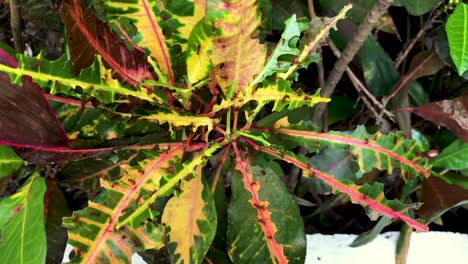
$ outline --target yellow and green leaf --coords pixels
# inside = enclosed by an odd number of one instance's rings
[[[42,58],[41,53],[36,57],[18,56],[19,62],[19,67],[10,67],[6,65],[0,64],[0,71],[4,72],[9,74],[12,82],[21,86],[22,76],[29,76],[41,87],[50,89],[51,94],[61,93],[66,95],[80,98],[82,94],[77,90],[80,90],[104,103],[108,103],[115,102],[115,95],[133,96],[148,101],[158,103],[162,103],[165,99],[159,97],[155,94],[139,88],[135,90],[121,84],[116,80],[112,78],[111,72],[104,67],[100,56],[97,56],[93,64],[88,68],[84,69],[78,77],[73,78],[70,61],[68,61],[65,55],[55,61],[48,61]]]
[[[160,177],[159,184],[156,190],[146,193],[147,195],[141,199],[145,202],[141,202],[138,203],[124,214],[120,216],[116,227],[119,228],[125,225],[129,225],[134,227],[139,226],[142,220],[153,216],[153,212],[149,209],[156,200],[157,198],[167,196],[173,194],[175,188],[181,180],[191,177],[202,177],[196,174],[197,173],[196,168],[199,166],[205,165],[209,159],[216,151],[222,147],[221,143],[213,142],[208,146],[198,153],[190,160],[183,163],[171,161],[166,169],[160,173]]]
[[[163,175],[172,170],[180,161],[184,152],[184,144],[173,144],[158,150],[141,151],[141,156],[126,164],[122,165],[121,169],[125,171],[125,175],[117,181],[111,182],[101,179],[101,186],[105,189],[99,196],[95,202],[89,202],[87,208],[73,213],[72,217],[64,219],[64,225],[68,228],[69,242],[74,248],[76,257],[72,262],[89,263],[129,263],[133,253],[147,249],[159,249],[162,245],[162,231],[160,226],[155,226],[151,221],[141,224],[146,219],[154,219],[158,213],[148,203],[144,204],[153,194],[158,192]],[[133,226],[123,226],[116,228],[120,217],[127,212],[136,210],[136,208],[140,208],[142,212],[137,224]]]
[[[158,64],[160,69],[168,76],[168,82],[171,86],[175,84],[175,74],[180,74],[178,66],[181,60],[180,55],[186,51],[187,47],[187,41],[193,28],[198,21],[205,16],[205,1],[197,0],[172,1],[144,0],[135,0],[133,1],[104,1],[103,5],[106,11],[107,18],[111,21],[118,21],[124,19],[130,20],[135,26],[138,32],[133,38],[136,45],[147,50],[149,55],[153,57]]]
[[[157,122],[160,124],[168,123],[171,128],[174,127],[191,127],[192,131],[196,131],[200,127],[207,127],[209,133],[219,121],[218,119],[214,118],[204,115],[195,115],[187,113],[172,111],[167,109],[156,114],[152,114],[142,117],[142,118],[150,121]]]
[[[320,97],[320,90],[317,90],[314,95],[309,95],[305,93],[293,91],[287,81],[282,79],[276,84],[272,84],[262,88],[259,88],[251,94],[238,97],[231,100],[223,100],[220,104],[213,107],[213,112],[215,112],[232,107],[240,108],[251,101],[256,101],[258,105],[263,106],[273,101],[275,102],[272,111],[281,111],[286,107],[289,109],[293,109],[305,106],[313,107],[318,103],[325,103],[330,101],[330,99]]]
[[[216,232],[216,210],[211,190],[201,175],[202,167],[198,166],[196,170],[199,176],[190,180],[182,181],[181,188],[182,193],[171,198],[166,205],[162,217],[162,222],[166,229],[166,243],[172,259],[172,263],[201,263],[206,253],[210,247]]]
[[[213,50],[210,57],[214,67],[214,71],[218,84],[226,95],[228,88],[232,90],[234,94],[247,90],[249,83],[253,80],[255,76],[262,68],[265,62],[266,52],[265,47],[260,43],[258,39],[253,38],[256,30],[260,23],[260,17],[255,0],[239,0],[233,1],[209,0],[207,7],[207,23],[216,29],[216,36],[213,37]]]
[[[188,40],[187,56],[186,60],[187,70],[187,74],[188,80],[190,84],[194,84],[206,78],[213,67],[211,59],[211,55],[213,51],[213,47],[212,32],[211,28],[206,24],[204,19],[201,19],[195,26],[192,31]]]

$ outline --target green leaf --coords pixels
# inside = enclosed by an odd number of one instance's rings
[[[216,232],[216,210],[211,190],[201,175],[202,167],[198,167],[196,170],[199,176],[188,181],[183,181],[181,185],[182,193],[171,198],[165,206],[161,222],[165,224],[166,232],[166,243],[172,259],[172,263],[201,263],[211,244]]]
[[[460,140],[456,140],[443,150],[436,158],[431,161],[433,167],[449,169],[454,170],[462,170],[468,168],[468,144]]]
[[[305,106],[313,107],[318,103],[325,103],[331,100],[327,98],[320,97],[320,89],[317,90],[314,95],[310,95],[303,92],[293,91],[290,86],[289,82],[281,78],[277,84],[268,85],[264,87],[256,89],[252,94],[247,94],[237,97],[232,100],[222,100],[221,104],[213,106],[213,112],[217,112],[223,109],[226,109],[233,106],[239,108],[251,101],[256,101],[258,104],[257,109],[259,109],[270,102],[275,102],[272,111],[281,111],[286,108],[289,109],[293,109]]]
[[[213,49],[213,42],[211,38],[212,32],[211,28],[207,25],[203,19],[195,25],[189,37],[188,42],[186,61],[187,69],[187,73],[188,81],[192,84],[196,83],[207,77],[209,73],[213,68],[213,65],[210,59],[210,55]]]
[[[391,223],[391,219],[389,217],[383,216],[377,221],[377,222],[375,226],[371,229],[361,234],[353,240],[351,244],[348,246],[353,247],[357,247],[368,244],[369,243],[373,241],[380,233],[383,229]]]
[[[266,160],[264,156],[255,154],[255,158],[247,159],[241,158],[239,152],[235,146],[237,160],[236,171],[232,178],[232,197],[230,207],[228,211],[228,251],[233,263],[303,263],[305,256],[305,239],[303,223],[299,213],[299,209],[294,198],[287,190],[280,178],[284,174],[276,162]]]
[[[22,166],[22,165],[26,163],[15,153],[11,147],[0,145],[0,178],[11,175],[14,172]]]
[[[374,5],[378,0],[336,0],[332,1],[326,0],[318,0],[323,8],[332,10],[334,13],[338,13],[347,3],[352,3],[353,7],[349,12],[349,16],[354,22],[358,24],[364,19],[367,14],[367,12],[371,10]]]
[[[153,172],[159,184],[155,186],[154,183],[148,182],[150,190],[142,193],[141,200],[134,196],[135,201],[131,201],[130,208],[126,213],[119,217],[116,227],[119,228],[128,224],[134,227],[140,226],[141,220],[154,217],[151,206],[157,198],[167,196],[173,193],[175,188],[181,180],[192,177],[197,177],[195,169],[196,168],[201,165],[205,165],[208,160],[217,150],[221,148],[221,144],[214,142],[195,155],[192,160],[189,160],[182,163],[180,161],[182,153],[177,152],[177,159],[174,159],[174,154],[164,158],[164,163],[159,162],[155,163],[158,166],[150,166],[149,169],[157,171]],[[180,144],[176,144],[176,147],[179,148],[186,145]],[[161,156],[166,156],[169,154],[165,154]]]
[[[173,85],[175,80],[179,79],[184,72],[185,52],[187,49],[187,41],[196,23],[205,16],[206,2],[189,0],[171,1],[142,0],[132,1],[107,1],[102,1],[106,17],[109,21],[118,24],[126,20],[130,21],[136,28],[136,33],[127,32],[133,44],[145,49],[149,55],[155,59],[163,73],[167,74],[169,84]]]
[[[0,232],[1,230],[0,255],[3,263],[28,263],[32,264],[45,263],[46,255],[46,240],[44,220],[44,194],[46,190],[45,180],[36,171],[25,183],[18,192],[9,197],[0,200]]]
[[[373,39],[370,36],[364,43],[362,50],[362,63],[364,70],[364,76],[368,85],[369,89],[374,96],[382,96],[388,93],[399,80],[399,74],[392,60],[388,56],[378,42]]]
[[[450,15],[447,21],[445,29],[447,33],[451,56],[460,76],[462,76],[467,69],[468,71],[468,5],[460,2],[455,9],[454,13]]]
[[[426,13],[433,9],[436,5],[437,4],[441,2],[441,0],[395,0],[395,5],[403,5],[411,15],[418,16]]]
[[[443,174],[438,174],[440,173],[433,172],[434,176],[435,176],[443,180],[447,183],[450,184],[457,185],[467,190],[468,190],[468,169],[466,169],[458,173],[457,173],[450,171]]]
[[[272,75],[276,73],[286,72],[291,65],[291,60],[280,60],[280,56],[285,56],[290,59],[294,56],[299,55],[299,50],[297,47],[297,43],[301,34],[307,27],[307,25],[301,25],[301,23],[304,24],[304,21],[298,21],[295,14],[285,21],[285,28],[277,45],[271,54],[268,58],[263,68],[259,74],[255,78],[250,84],[253,85],[260,83],[267,77]]]
[[[188,113],[174,111],[167,109],[165,109],[157,113],[140,117],[144,119],[161,124],[167,123],[170,125],[170,129],[172,130],[172,126],[177,127],[181,126],[182,127],[192,127],[192,131],[196,131],[199,127],[206,126],[209,133],[219,121],[218,119],[209,117],[205,115],[206,116],[200,115],[195,115]]]
[[[62,221],[63,217],[68,217],[72,214],[72,210],[68,207],[68,202],[55,180],[49,180],[47,183],[47,191],[44,199],[46,214],[45,224],[47,241],[47,252],[46,263],[59,263],[62,261],[67,243],[67,231],[62,225]]]
[[[353,162],[352,155],[345,151],[333,149],[334,148],[325,147],[321,152],[313,156],[310,160],[310,165],[317,169],[327,173],[334,176],[337,180],[349,180],[353,182],[357,182],[357,179],[353,170]],[[323,194],[331,192],[331,188],[325,183],[319,179],[313,178],[306,178],[305,184],[311,184],[315,183],[314,187],[314,191],[320,194]]]

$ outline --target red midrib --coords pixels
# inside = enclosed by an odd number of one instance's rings
[[[347,194],[353,201],[360,202],[366,205],[375,210],[393,218],[398,218],[404,221],[410,225],[418,231],[428,231],[428,227],[426,225],[422,224],[411,218],[398,213],[370,199],[338,181],[334,180],[332,176],[326,174],[314,169],[299,161],[293,158],[288,156],[280,157],[277,153],[270,149],[263,147],[257,147],[262,151],[269,154],[280,158],[290,163],[295,165],[300,168],[308,171],[317,177],[323,180],[333,188],[338,190],[343,193]]]
[[[82,33],[89,41],[89,42],[96,50],[105,60],[110,66],[124,77],[130,85],[134,86],[140,83],[137,80],[133,78],[133,76],[124,69],[121,68],[119,63],[114,60],[99,44],[97,40],[91,35],[82,22],[80,18],[80,11],[78,8],[78,4],[75,3],[75,7],[74,12],[70,13],[77,26]]]
[[[379,152],[384,153],[389,156],[395,159],[404,164],[406,164],[413,168],[417,171],[421,173],[426,177],[430,177],[430,173],[411,161],[400,156],[396,154],[391,151],[381,147],[369,144],[364,141],[354,139],[350,138],[334,135],[321,134],[312,132],[300,131],[283,129],[275,130],[276,131],[285,134],[294,136],[298,136],[306,138],[315,139],[322,139],[326,140],[345,144],[358,146],[362,148],[370,149]]]
[[[182,144],[180,146],[167,153],[164,154],[159,157],[157,162],[151,166],[151,168],[147,170],[143,176],[139,179],[125,196],[121,202],[119,202],[119,206],[115,209],[114,214],[109,218],[109,223],[104,232],[102,232],[95,245],[100,245],[105,238],[107,234],[112,232],[118,222],[118,218],[120,217],[123,210],[128,204],[130,200],[141,186],[146,181],[148,177],[154,169],[159,167],[162,164],[167,161],[168,158],[172,157],[174,153],[175,153],[186,145]],[[90,261],[94,260],[94,256],[98,253],[99,246],[95,246],[90,253],[89,257],[87,259],[86,264],[93,264]]]
[[[269,240],[270,240],[274,248],[275,254],[279,262],[283,264],[287,264],[288,262],[283,252],[277,242],[275,238],[273,230],[270,227],[265,220],[267,217],[262,210],[256,208],[258,213],[264,222],[266,224],[261,224],[265,229],[266,235],[271,237],[271,239],[266,238],[267,244]],[[258,196],[256,192],[251,185],[252,181],[249,176],[252,175],[245,170],[246,166],[243,160],[241,159],[236,142],[233,146],[236,156],[237,163],[238,163],[245,180],[248,182],[246,187],[251,194],[255,204],[261,204]]]

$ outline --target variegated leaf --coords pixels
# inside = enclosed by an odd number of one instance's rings
[[[228,251],[233,263],[303,263],[305,256],[305,237],[303,224],[298,207],[293,197],[289,194],[280,177],[283,173],[279,165],[273,161],[268,161],[261,155],[255,154],[255,157],[249,157],[239,151],[237,144],[233,144],[237,162],[236,167],[237,171],[232,178],[232,197],[230,207],[228,211]]]
[[[149,55],[154,57],[160,68],[164,73],[168,75],[168,83],[173,86],[175,82],[174,75],[183,73],[179,70],[186,70],[178,64],[184,63],[182,55],[187,47],[187,41],[193,28],[198,21],[205,16],[205,1],[197,0],[171,1],[165,0],[161,1],[153,0],[136,0],[134,1],[104,1],[103,5],[106,11],[107,18],[111,21],[118,22],[122,19],[128,19],[134,24],[137,30],[137,34],[133,36],[133,42],[140,47],[148,50]]]
[[[249,83],[253,80],[255,76],[262,68],[265,62],[266,52],[264,47],[260,44],[259,40],[253,38],[256,30],[260,23],[260,17],[257,11],[256,0],[237,0],[228,2],[221,0],[208,0],[207,23],[216,29],[217,34],[213,39],[213,52],[211,58],[218,83],[228,98],[237,93],[246,91]]]
[[[154,200],[144,206],[144,202],[149,200],[152,195],[158,192],[163,175],[172,170],[180,160],[184,152],[184,144],[175,144],[164,149],[142,151],[142,156],[136,158],[130,163],[122,165],[121,169],[125,171],[125,175],[119,180],[112,182],[101,180],[101,185],[105,190],[100,195],[95,202],[89,202],[88,207],[82,210],[74,212],[73,216],[64,220],[64,224],[68,229],[69,241],[74,247],[76,258],[72,261],[83,263],[130,263],[131,256],[135,252],[153,248],[157,249],[162,246],[162,231],[160,226],[156,226],[150,221],[143,225],[140,224],[146,219],[153,220],[158,213],[149,206]],[[117,229],[118,220],[124,213],[133,211],[137,208],[142,208],[143,213],[139,215],[138,224],[134,226],[123,226]]]
[[[212,29],[206,24],[204,18],[196,24],[191,33],[188,40],[187,56],[186,61],[187,69],[187,73],[188,79],[191,84],[197,83],[207,77],[213,66],[212,62],[210,58],[212,53],[214,43],[211,37],[212,33]]]
[[[133,86],[135,86],[147,79],[152,79],[153,77],[149,70],[149,65],[143,52],[136,49],[132,50],[128,49],[123,40],[104,23],[96,17],[91,9],[85,7],[85,0],[65,0],[62,6],[62,12],[63,18],[67,31],[68,46],[70,50],[75,74],[78,74],[80,70],[88,67],[93,63],[95,54],[99,54],[103,59],[105,66],[113,70],[112,73],[116,78]]]
[[[271,102],[275,102],[272,111],[280,111],[287,107],[289,109],[293,109],[305,106],[313,107],[318,103],[325,103],[330,101],[330,99],[320,97],[320,90],[317,90],[314,95],[310,95],[303,92],[297,92],[292,90],[288,81],[280,79],[278,83],[273,85],[273,84],[256,90],[251,94],[246,94],[243,96],[238,97],[231,100],[223,100],[220,104],[213,107],[213,112],[215,112],[232,107],[240,108],[251,101],[256,101],[259,106],[263,106]]]
[[[170,195],[174,192],[174,188],[178,185],[181,180],[191,177],[197,177],[195,169],[199,166],[205,165],[208,160],[222,145],[214,141],[211,145],[207,146],[190,160],[183,163],[173,161],[162,171],[158,174],[160,178],[159,183],[154,191],[146,193],[145,194],[138,203],[132,203],[128,211],[118,218],[117,229],[125,225],[129,225],[134,227],[139,226],[142,221],[152,215],[151,206],[158,197],[162,197]]]
[[[197,171],[198,177],[187,181],[183,181],[181,185],[181,194],[172,197],[166,205],[162,217],[162,222],[165,226],[166,230],[166,243],[172,259],[172,263],[201,263],[210,246],[216,232],[216,210],[211,190],[201,175],[202,167],[197,167]]]
[[[311,151],[318,152],[323,148],[327,146],[337,149],[343,149],[350,152],[360,169],[356,175],[359,177],[375,168],[382,170],[387,170],[388,173],[392,173],[394,169],[400,169],[401,177],[408,180],[415,176],[430,177],[429,170],[430,166],[425,158],[419,155],[420,150],[417,142],[404,138],[401,132],[385,135],[378,132],[373,135],[368,134],[364,126],[360,126],[351,134],[347,134],[340,132],[321,133],[310,131],[297,130],[282,128],[274,130],[277,137],[275,140],[287,141],[291,141],[298,145],[304,146]]]
[[[86,93],[104,103],[110,103],[115,101],[115,95],[117,94],[135,97],[152,102],[161,102],[166,99],[157,97],[157,95],[142,89],[138,88],[134,90],[121,84],[116,80],[112,78],[112,73],[103,66],[102,59],[98,56],[89,68],[84,69],[78,78],[72,78],[71,66],[65,55],[56,61],[48,61],[42,58],[42,54],[35,57],[30,57],[19,55],[19,68],[0,64],[0,71],[4,72],[9,74],[13,83],[18,84],[22,84],[22,76],[30,76],[39,86],[49,89],[51,94],[60,93],[80,98],[82,94],[76,90],[79,87]]]
[[[272,146],[270,148],[258,146],[254,143],[251,143],[255,148],[263,152],[271,155],[279,159],[295,165],[304,171],[304,177],[315,177],[320,179],[331,187],[334,193],[342,192],[349,196],[352,202],[360,204],[368,210],[368,213],[371,219],[376,220],[381,214],[393,218],[397,218],[405,222],[410,226],[414,228],[418,231],[427,231],[428,227],[422,221],[411,218],[408,211],[414,208],[410,205],[403,204],[398,200],[390,200],[386,199],[383,190],[383,184],[379,183],[376,183],[372,185],[367,184],[361,185],[357,185],[348,180],[338,180],[333,176],[315,169],[310,166],[307,158],[302,156],[297,156],[293,153],[288,151],[279,151]]]
[[[166,109],[158,113],[149,115],[143,116],[141,118],[161,124],[167,123],[171,126],[177,127],[192,127],[192,131],[196,131],[198,127],[207,127],[208,132],[212,130],[213,128],[219,121],[218,119],[207,116],[199,115],[195,115],[188,113],[172,111],[168,109]]]

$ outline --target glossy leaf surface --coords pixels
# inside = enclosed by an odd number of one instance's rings
[[[431,161],[433,166],[433,167],[450,169],[453,170],[462,170],[468,168],[468,143],[463,142],[459,140],[456,140],[442,151],[436,158]]]
[[[44,220],[44,194],[46,190],[46,186],[43,178],[36,171],[16,193],[9,197],[0,200],[0,232],[2,240],[0,242],[0,255],[3,262],[10,263],[32,263],[30,264],[44,263],[46,256],[46,240]]]
[[[175,196],[170,199],[166,205],[161,220],[166,229],[166,241],[168,249],[172,257],[172,263],[201,263],[210,246],[216,232],[216,210],[211,191],[203,178],[201,174],[201,166],[197,170],[197,177],[187,181],[183,181],[181,185],[181,194]]]
[[[428,12],[433,9],[436,5],[436,4],[442,2],[439,0],[395,0],[395,4],[403,5],[411,15],[418,16]]]
[[[456,6],[454,13],[450,15],[447,21],[445,28],[447,35],[450,49],[450,53],[453,61],[457,69],[460,76],[462,76],[467,69],[468,71],[468,5],[461,2]]]
[[[101,21],[94,15],[92,10],[85,7],[84,1],[78,0],[66,0],[62,7],[62,13],[67,32],[68,44],[71,52],[74,71],[76,75],[83,69],[88,67],[93,63],[95,53],[101,56],[105,65],[113,70],[112,75],[120,80],[129,84],[135,86],[147,79],[152,79],[152,76],[148,69],[149,65],[146,60],[145,54],[139,50],[129,50],[122,39],[116,33],[111,31],[108,26]]]
[[[233,263],[303,263],[305,255],[305,238],[302,220],[299,213],[298,207],[293,197],[287,191],[280,178],[282,171],[279,165],[273,161],[269,161],[260,155],[251,158],[247,158],[236,150],[237,168],[238,172],[233,175],[232,191],[233,195],[228,213],[229,220],[228,235],[229,254]]]
[[[265,50],[258,40],[253,38],[253,34],[260,22],[260,18],[257,12],[256,1],[252,0],[234,1],[227,4],[223,1],[219,0],[208,0],[208,6],[207,17],[208,23],[216,27],[218,32],[217,36],[213,38],[213,53],[211,57],[217,81],[226,94],[228,87],[236,94],[247,89],[248,84],[254,79],[255,74],[261,70],[265,62]]]
[[[116,182],[109,182],[101,179],[101,185],[105,190],[100,195],[95,202],[89,202],[87,208],[73,213],[72,217],[65,219],[64,224],[68,229],[69,243],[74,246],[76,257],[73,261],[82,263],[111,262],[119,261],[129,263],[133,253],[147,249],[157,249],[161,247],[163,234],[160,226],[156,226],[151,222],[141,224],[143,220],[154,218],[158,214],[142,204],[159,189],[162,174],[177,162],[183,152],[183,145],[176,145],[165,150],[155,151],[146,151],[141,158],[133,163],[122,165],[125,175]],[[116,228],[120,216],[127,212],[132,212],[137,207],[143,207],[144,215],[135,227],[127,226],[117,229]]]

